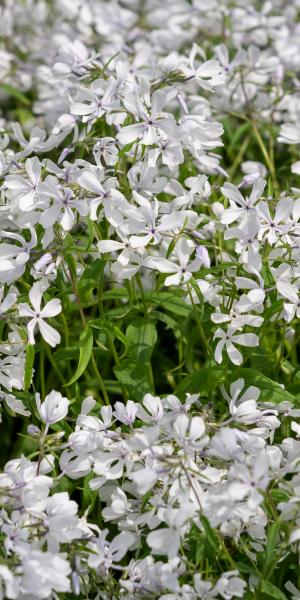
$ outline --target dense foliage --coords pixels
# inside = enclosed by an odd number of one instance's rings
[[[144,600],[251,599],[299,600],[300,596],[300,326],[300,164],[298,149],[300,142],[300,0],[3,0],[0,7],[0,330],[1,441],[0,506],[0,598],[24,600],[52,599]]]

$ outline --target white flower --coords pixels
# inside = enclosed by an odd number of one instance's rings
[[[100,534],[96,543],[91,544],[91,548],[93,552],[88,555],[88,563],[90,567],[95,568],[100,565],[104,570],[106,572],[123,558],[135,539],[135,535],[129,531],[123,532],[115,536],[111,543],[106,538],[109,530],[103,530]]]
[[[31,252],[37,243],[37,237],[35,229],[29,224],[28,227],[31,233],[31,241],[27,241],[24,237],[17,233],[6,231],[1,232],[3,237],[19,242],[20,245],[13,244],[6,242],[0,243],[0,283],[10,283],[20,278],[25,271],[27,263],[30,258]]]
[[[299,600],[300,598],[300,590],[295,587],[290,580],[285,584],[285,588],[292,594],[292,600]]]
[[[231,208],[225,209],[221,217],[221,222],[227,225],[232,223],[237,220],[243,222],[248,218],[250,214],[256,214],[256,209],[255,205],[260,197],[262,196],[266,183],[265,179],[259,178],[254,183],[250,196],[244,199],[241,193],[237,187],[230,183],[225,183],[221,190],[224,196],[229,199]]]
[[[292,211],[293,206],[293,202],[292,198],[283,198],[277,203],[274,216],[271,216],[269,207],[267,203],[263,201],[259,202],[258,209],[261,221],[259,236],[259,239],[263,239],[265,236],[271,245],[275,244],[280,236],[287,232],[289,229],[288,219]]]
[[[20,414],[24,416],[31,416],[31,411],[27,410],[23,402],[15,397],[13,394],[3,394],[3,397],[8,407],[14,412],[18,414]]]
[[[135,421],[136,415],[138,409],[138,405],[134,402],[129,399],[125,405],[120,402],[115,402],[113,414],[117,420],[125,424],[130,425]]]
[[[59,549],[59,543],[68,543],[75,539],[80,539],[84,533],[79,527],[80,523],[79,519],[77,515],[78,508],[77,504],[74,500],[70,500],[69,496],[67,492],[61,492],[53,495],[48,501],[46,511],[46,516],[44,519],[44,524],[48,531],[47,535],[48,547],[49,550],[57,552]]]
[[[152,469],[146,467],[140,469],[136,471],[131,474],[131,478],[135,484],[137,488],[139,494],[144,494],[154,487],[155,483],[157,482],[158,476]]]
[[[211,90],[216,86],[222,85],[225,81],[225,72],[223,68],[217,60],[213,59],[205,61],[205,55],[202,49],[195,43],[194,43],[189,56],[189,66],[181,65],[181,69],[187,77],[195,80],[199,85],[199,86],[205,90]],[[196,58],[198,54],[204,62],[202,62],[198,65],[196,65]]]
[[[245,581],[238,577],[239,573],[236,569],[235,571],[229,571],[222,574],[215,587],[216,593],[221,595],[225,600],[230,600],[233,598],[243,598],[244,596],[246,585],[247,585]]]
[[[36,403],[39,414],[42,421],[49,425],[49,424],[53,424],[65,418],[68,412],[69,400],[61,395],[61,393],[53,390],[46,396],[44,403],[41,403],[40,394],[36,394]]]
[[[19,597],[20,577],[13,574],[13,573],[6,565],[2,564],[0,566],[0,596],[1,600],[7,597],[9,600],[13,600]]]
[[[53,554],[49,552],[42,552],[38,550],[33,550],[26,553],[23,558],[22,565],[22,590],[31,597],[43,598],[47,599],[51,597],[53,591],[60,592],[70,592],[71,588],[69,576],[71,572],[70,563],[66,560],[65,555],[57,553]]]
[[[299,144],[300,142],[300,126],[294,123],[283,123],[280,129],[280,133],[278,137],[278,141],[282,143],[289,144]]]
[[[181,538],[180,533],[178,529],[166,528],[162,528],[149,533],[147,537],[147,542],[151,549],[153,554],[157,555],[167,555],[169,559],[173,558],[177,555],[180,545]]]
[[[27,325],[28,339],[29,344],[34,344],[35,342],[34,333],[37,325],[42,336],[48,344],[54,347],[60,342],[61,336],[53,327],[46,323],[44,319],[58,315],[62,309],[60,299],[51,299],[41,310],[41,303],[44,289],[40,281],[33,284],[29,294],[30,301],[33,309],[27,304],[19,304],[19,313],[20,315],[31,319]]]
[[[223,312],[219,309],[219,310],[211,314],[211,320],[215,323],[219,324],[228,322],[235,329],[242,329],[246,325],[254,327],[259,327],[263,324],[263,319],[261,316],[257,316],[253,314],[248,314],[251,310],[255,309],[255,304],[251,301],[256,294],[251,294],[249,295],[242,295],[237,302],[234,302],[232,307],[228,314]]]
[[[262,415],[260,411],[257,408],[256,402],[260,396],[260,392],[259,388],[252,386],[249,387],[241,394],[245,384],[244,379],[240,378],[230,385],[230,396],[226,393],[224,386],[221,386],[222,393],[229,403],[229,409],[233,419],[238,422],[245,423],[255,423]]]
[[[35,203],[39,197],[39,193],[41,188],[41,173],[42,167],[37,157],[29,158],[25,161],[25,166],[28,177],[28,180],[19,174],[9,175],[5,178],[5,187],[8,188],[13,195],[18,201],[20,210],[25,211],[29,211],[33,209]]]
[[[89,170],[85,170],[79,175],[78,182],[81,187],[91,193],[96,194],[96,197],[89,199],[90,215],[92,220],[97,221],[97,212],[100,205],[103,205],[105,210],[109,213],[110,207],[114,211],[118,205],[127,204],[123,195],[117,188],[118,182],[115,177],[110,177],[104,180],[105,174],[104,170],[99,170],[97,178],[95,173]]]
[[[167,89],[157,90],[152,94],[151,101],[147,94],[141,99],[138,94],[133,94],[124,99],[124,103],[127,110],[139,120],[137,123],[123,127],[117,135],[117,139],[124,145],[137,140],[142,144],[147,145],[152,145],[157,143],[161,136],[165,136],[165,134],[171,134],[173,138],[176,138],[176,124],[173,115],[163,112],[163,108],[168,101],[172,99],[176,93],[174,89]]]
[[[66,187],[62,187],[54,176],[48,176],[43,185],[49,197],[53,200],[51,206],[42,212],[40,220],[41,225],[46,229],[52,228],[57,221],[60,224],[64,231],[70,231],[76,222],[76,210],[81,216],[88,215],[88,207],[85,201],[74,199],[72,190]]]
[[[290,302],[284,302],[284,317],[288,323],[296,316],[300,319],[300,301],[299,292],[296,285],[293,286],[291,283],[283,279],[276,281],[276,286],[281,295]]]
[[[261,490],[266,490],[269,480],[269,462],[267,454],[261,450],[253,460],[253,464],[249,466],[243,463],[235,462],[229,472],[229,480],[230,482],[228,490],[229,496],[236,501],[240,501],[247,498],[247,502],[250,509],[254,509],[258,507],[264,499]]]
[[[30,479],[28,483],[21,489],[21,495],[23,504],[26,511],[31,514],[40,516],[46,508],[48,500],[49,492],[50,488],[52,487],[53,481],[51,478],[45,475],[37,475],[35,471],[35,476]],[[26,470],[24,475],[27,475]]]
[[[0,287],[0,317],[4,314],[16,303],[17,299],[17,290],[13,285],[8,291],[8,292],[4,298],[3,299],[4,293],[4,287]]]
[[[171,274],[166,277],[165,282],[165,286],[178,285],[186,283],[191,279],[193,273],[198,271],[202,263],[202,259],[197,256],[192,260],[190,262],[190,258],[194,251],[194,245],[188,241],[185,237],[181,237],[176,244],[172,256],[178,259],[178,263],[169,259],[159,257],[151,256],[145,259],[145,266],[151,269],[155,269],[162,273]]]
[[[0,360],[0,384],[4,387],[10,391],[14,388],[19,390],[23,389],[24,375],[25,360],[23,354],[19,354],[18,356],[7,356],[1,359]]]
[[[211,263],[210,262],[210,258],[207,250],[205,246],[199,245],[196,248],[196,255],[199,260],[200,260],[200,264],[199,267],[203,266],[205,268],[209,268]]]
[[[162,403],[160,398],[156,396],[156,397],[149,394],[145,394],[142,404],[138,404],[137,409],[137,416],[145,422],[158,422],[162,417],[164,413]]]
[[[186,414],[182,414],[177,416],[174,424],[174,429],[175,439],[177,439],[179,444],[185,447],[198,448],[203,445],[203,440],[201,440],[205,432],[205,425],[203,419],[200,417],[196,416],[189,418]]]
[[[106,81],[103,79],[98,79],[92,82],[89,89],[83,87],[79,88],[76,101],[70,104],[70,111],[72,115],[81,116],[83,123],[87,123],[95,118],[99,118],[107,112],[110,113],[118,104],[115,99],[116,83],[115,79],[112,77]]]
[[[216,362],[220,364],[222,361],[222,353],[225,346],[227,352],[230,359],[234,364],[238,365],[242,364],[243,359],[242,355],[238,349],[236,348],[235,344],[241,345],[249,347],[256,347],[259,343],[259,339],[257,335],[250,333],[236,334],[236,329],[229,326],[227,332],[219,328],[215,331],[214,339],[219,339],[215,351],[215,358]]]

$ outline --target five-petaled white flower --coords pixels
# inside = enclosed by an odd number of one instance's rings
[[[236,329],[230,326],[229,326],[227,331],[225,331],[220,328],[217,329],[214,336],[214,339],[219,339],[215,351],[215,358],[216,362],[220,364],[222,361],[222,354],[224,346],[232,363],[236,365],[240,365],[242,363],[243,359],[242,355],[235,345],[236,344],[250,347],[257,346],[259,342],[258,336],[252,333],[236,334]]]
[[[50,299],[41,310],[41,303],[44,290],[42,285],[39,281],[33,284],[33,285],[29,293],[29,298],[33,309],[28,304],[22,303],[19,306],[19,315],[22,317],[26,317],[32,319],[27,323],[28,340],[29,344],[35,344],[35,338],[34,336],[36,327],[38,327],[43,338],[50,346],[54,347],[60,342],[61,336],[53,327],[46,323],[44,319],[56,316],[61,312],[62,308],[60,299]]]

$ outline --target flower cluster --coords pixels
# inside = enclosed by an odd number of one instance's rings
[[[96,0],[3,0],[0,9],[0,384],[2,453],[0,479],[0,597],[14,600],[50,598],[177,600],[254,598],[286,600],[299,598],[300,505],[299,468],[300,436],[299,414],[300,220],[299,27],[300,2],[240,0]]]

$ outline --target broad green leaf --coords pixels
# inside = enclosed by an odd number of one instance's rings
[[[64,348],[60,348],[53,353],[53,355],[56,361],[69,360],[76,359],[78,355],[78,346],[69,346]]]
[[[193,309],[192,305],[187,304],[183,297],[169,292],[162,292],[158,293],[150,294],[149,300],[154,304],[158,306],[163,306],[167,310],[175,314],[183,317],[187,317]]]
[[[254,348],[251,354],[251,368],[253,368],[257,371],[262,372],[267,376],[271,375],[276,367],[276,363],[272,355],[261,348]]]
[[[75,373],[69,382],[64,386],[70,386],[79,379],[84,372],[90,360],[92,354],[93,348],[93,334],[92,329],[88,327],[84,332],[81,338],[80,348],[79,355],[79,360],[77,368]]]
[[[31,384],[33,372],[33,367],[35,354],[35,350],[34,345],[29,344],[28,343],[26,347],[25,360],[24,381],[24,388],[27,392]]]
[[[138,318],[126,328],[127,357],[122,361],[120,365],[114,368],[115,375],[118,380],[127,391],[131,399],[137,400],[141,400],[144,394],[148,392],[153,392],[153,386],[152,371],[150,361],[151,357],[157,338],[156,326],[142,318]]]
[[[104,330],[105,328],[105,322],[102,318],[99,318],[95,319],[90,319],[88,322],[89,327],[94,328],[98,330]]]
[[[126,330],[126,338],[128,346],[128,356],[142,363],[149,362],[157,339],[157,334],[155,325],[142,319],[137,319],[129,325]]]
[[[93,263],[87,266],[80,278],[78,285],[78,289],[81,290],[81,288],[86,288],[87,285],[95,287],[95,283],[97,284],[99,281],[101,273],[106,262],[100,259],[96,259]]]
[[[238,371],[238,376],[244,378],[246,386],[252,385],[258,387],[261,391],[260,401],[279,403],[287,400],[295,404],[296,400],[295,396],[290,393],[285,389],[281,387],[279,383],[270,379],[258,371],[254,369],[248,368],[243,368]],[[236,379],[236,373],[235,376]]]
[[[114,372],[117,379],[126,389],[131,399],[138,401],[142,400],[144,395],[149,392],[154,392],[150,368],[151,368],[150,363],[140,363],[132,359],[127,358],[122,361],[121,366],[114,367]]]
[[[220,385],[225,382],[225,368],[217,366],[212,367],[206,367],[187,376],[181,382],[176,389],[176,393],[179,397],[184,398],[187,393],[205,393],[205,395],[209,394]]]
[[[268,599],[281,600],[287,600],[287,596],[276,586],[271,583],[271,582],[265,580],[261,582],[260,589],[261,594]]]

